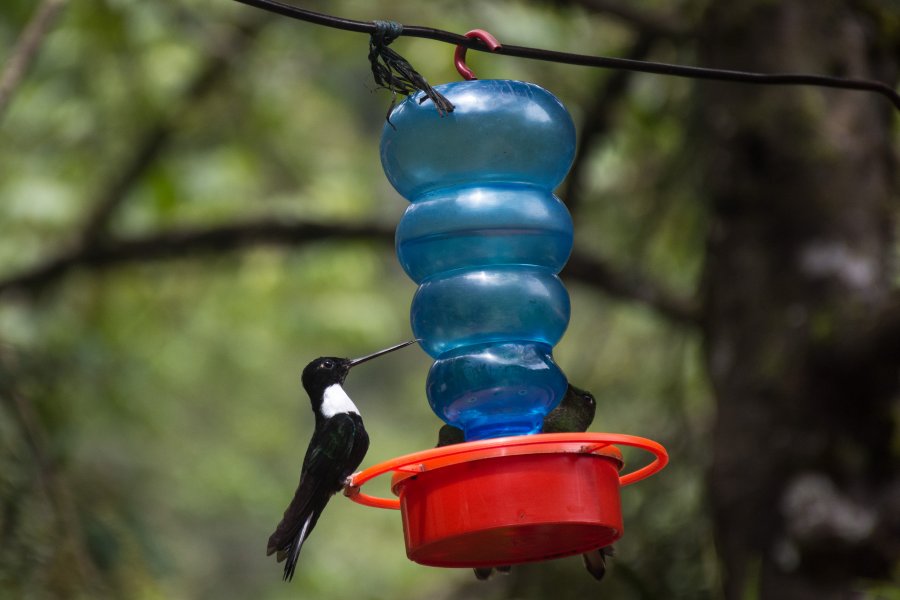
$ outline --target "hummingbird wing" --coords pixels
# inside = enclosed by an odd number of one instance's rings
[[[277,552],[278,562],[286,559],[284,579],[291,580],[302,545],[311,532],[332,495],[341,489],[345,480],[361,463],[368,448],[368,438],[359,415],[340,413],[319,423],[314,432],[304,459],[299,485],[291,502],[285,511],[282,519],[269,539],[267,547],[267,555]]]

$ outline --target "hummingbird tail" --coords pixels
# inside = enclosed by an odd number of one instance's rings
[[[614,556],[614,550],[613,546],[606,546],[583,554],[583,559],[586,570],[598,581],[603,579],[607,570],[607,563],[606,559]]]
[[[300,531],[294,540],[286,557],[286,562],[284,568],[283,580],[288,582],[292,580],[303,543],[308,536],[315,521],[315,512],[311,512],[307,517]],[[281,553],[279,553],[279,561],[281,558]]]

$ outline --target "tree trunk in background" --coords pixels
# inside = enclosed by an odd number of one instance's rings
[[[874,94],[806,88],[762,87],[710,83],[700,86],[696,137],[705,158],[705,181],[712,204],[704,285],[706,357],[718,404],[710,487],[719,552],[724,565],[726,598],[742,598],[751,591],[763,598],[846,598],[868,578],[889,579],[900,555],[900,478],[896,448],[890,446],[896,417],[897,351],[897,319],[890,310],[890,274],[894,244],[892,216],[898,197],[897,166],[889,143],[893,114],[890,103]],[[827,0],[801,1],[724,0],[713,3],[702,22],[699,65],[773,72],[801,71],[896,81],[898,48],[886,43],[888,19],[853,8],[854,3]]]

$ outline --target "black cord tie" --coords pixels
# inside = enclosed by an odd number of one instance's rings
[[[371,33],[369,47],[369,58],[374,79],[377,85],[391,91],[394,95],[388,113],[387,120],[390,125],[389,116],[395,105],[397,93],[407,96],[420,89],[425,95],[420,102],[430,98],[441,116],[454,111],[454,106],[450,101],[431,87],[425,79],[411,66],[409,62],[395,51],[388,47],[403,32],[403,26],[398,22],[374,20],[375,31]]]

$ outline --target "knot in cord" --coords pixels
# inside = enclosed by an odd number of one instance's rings
[[[403,25],[397,22],[377,20],[373,22],[375,30],[370,37],[368,56],[375,82],[378,86],[390,90],[394,95],[388,114],[387,121],[392,127],[389,117],[396,100],[396,94],[409,95],[417,90],[422,91],[425,95],[420,102],[430,98],[441,116],[453,111],[454,107],[450,101],[431,87],[425,79],[412,67],[408,61],[387,46],[403,33]]]
[[[375,31],[371,35],[373,43],[378,47],[385,47],[389,45],[403,33],[403,24],[393,21],[374,20],[373,23],[375,27]]]

